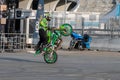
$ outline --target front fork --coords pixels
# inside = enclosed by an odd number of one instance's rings
[[[49,45],[49,47],[48,48],[44,48],[44,51],[46,51],[42,53],[42,55],[46,54],[46,53],[51,55],[49,55],[49,58],[52,59],[53,54],[55,47],[54,49],[54,45]],[[47,49],[48,49],[48,50],[47,51]]]
[[[50,57],[52,60],[54,49],[55,51],[55,48],[52,44],[52,51],[50,53]]]

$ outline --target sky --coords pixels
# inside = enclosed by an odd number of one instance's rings
[[[102,16],[101,15],[100,22],[108,21],[107,20],[111,17],[116,17],[120,16],[120,3],[117,3],[115,7],[114,6],[113,10],[106,14]]]

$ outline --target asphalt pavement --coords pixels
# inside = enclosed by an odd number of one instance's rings
[[[7,52],[3,53],[0,53],[0,80],[120,80],[120,54],[119,52],[115,52],[97,51],[77,51],[59,50],[58,53],[58,61],[54,64],[49,64],[45,63],[42,55],[34,56],[33,52],[19,52],[11,53]]]

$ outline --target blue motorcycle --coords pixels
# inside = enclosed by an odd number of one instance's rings
[[[86,49],[90,50],[90,44],[92,40],[92,39],[88,34],[84,34],[83,37],[81,34],[74,32],[72,32],[71,36],[72,40],[70,41],[69,50],[76,49],[80,49],[81,50]]]

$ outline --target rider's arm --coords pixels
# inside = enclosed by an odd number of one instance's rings
[[[58,27],[53,27],[53,30],[60,30],[60,28]]]
[[[58,27],[48,27],[48,30],[54,30],[52,31],[56,30],[60,30],[59,29]]]

